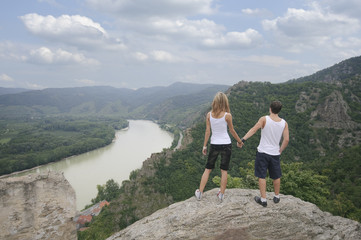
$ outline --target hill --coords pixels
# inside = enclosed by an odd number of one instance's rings
[[[289,82],[307,82],[305,81],[322,82],[329,83],[338,84],[346,79],[348,79],[352,78],[356,76],[360,76],[361,68],[360,64],[361,58],[361,56],[357,56],[359,57],[355,57],[345,60],[330,67],[317,72],[309,76],[302,77],[297,79],[290,80]]]
[[[343,217],[361,221],[361,207],[359,199],[361,198],[361,101],[361,70],[353,70],[353,74],[343,75],[336,69],[352,68],[361,65],[361,58],[354,58],[342,62],[343,68],[337,65],[326,70],[337,74],[337,81],[327,82],[320,78],[313,77],[306,81],[301,80],[278,84],[242,81],[227,89],[235,129],[241,137],[254,125],[261,116],[268,114],[269,104],[272,100],[280,100],[284,104],[280,116],[288,122],[290,131],[290,144],[281,156],[283,173],[280,193],[293,196],[315,204],[321,209]],[[79,239],[96,239],[96,235],[102,232],[107,236],[148,215],[157,209],[162,208],[168,204],[186,200],[194,195],[194,190],[198,187],[206,159],[201,153],[205,127],[205,116],[210,107],[211,102],[201,113],[202,117],[197,120],[195,125],[185,133],[186,137],[182,149],[172,152],[164,152],[153,156],[144,163],[142,169],[133,172],[130,177],[130,181],[123,182],[117,199],[113,199],[109,208],[94,221],[89,229],[79,235]],[[237,149],[234,143],[229,172],[228,188],[258,189],[258,181],[253,176],[254,157],[260,134],[259,132],[248,141],[242,149]],[[210,177],[206,190],[212,189],[218,186],[220,173],[217,165]],[[267,190],[272,191],[272,185],[270,181]]]
[[[13,94],[0,95],[0,119],[37,118],[47,116],[114,116],[126,118],[148,119],[162,121],[167,112],[160,115],[154,114],[153,111],[161,112],[163,108],[158,106],[167,106],[166,110],[179,107],[189,110],[193,107],[198,107],[191,113],[196,113],[201,105],[209,102],[217,91],[225,91],[229,86],[223,85],[182,83],[178,82],[166,87],[141,88],[136,90],[121,88],[106,87],[104,86],[71,88],[49,89],[30,91]],[[175,122],[178,124],[182,123],[184,116],[179,116],[181,119]],[[177,112],[179,109],[172,109],[172,113]],[[171,104],[175,102],[174,98],[176,98],[177,106]]]
[[[144,119],[156,121],[164,127],[175,134],[175,145],[179,138],[179,129],[192,124],[199,115],[200,110],[211,100],[216,92],[225,90],[229,87],[224,85],[204,84],[176,83],[167,87],[144,88],[136,90],[107,87],[90,87],[37,90],[4,95],[0,95],[0,175],[6,174],[27,169],[51,162],[57,161],[70,156],[83,153],[110,144],[116,131],[127,126],[127,119]]]
[[[31,91],[30,90],[21,88],[6,88],[0,87],[0,95],[11,94],[19,93],[27,91]]]

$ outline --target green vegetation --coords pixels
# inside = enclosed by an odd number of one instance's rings
[[[1,129],[0,136],[0,175],[6,174],[31,168],[48,163],[58,161],[69,156],[76,155],[110,144],[114,138],[115,130],[126,127],[128,123],[124,120],[99,118],[73,118],[65,117],[61,118],[45,118],[29,120],[0,120]]]
[[[89,115],[100,116],[117,116],[156,120],[179,137],[179,129],[192,126],[190,133],[192,140],[183,150],[176,150],[172,154],[161,153],[154,163],[154,174],[139,174],[138,170],[131,172],[129,181],[124,181],[120,187],[110,180],[103,186],[98,186],[98,195],[92,200],[110,199],[111,203],[101,214],[93,219],[89,229],[79,234],[79,239],[104,239],[142,217],[162,207],[167,203],[181,201],[193,196],[195,190],[199,185],[207,158],[201,154],[205,127],[205,116],[215,92],[220,90],[213,87],[195,90],[195,86],[175,86],[164,89],[153,88],[148,91],[140,88],[134,96],[131,92],[123,92],[125,96],[116,98],[120,92],[107,88],[108,95],[98,94],[92,99],[91,94],[83,89],[72,90],[67,97],[73,100],[65,102],[62,95],[54,96],[54,92],[46,92],[50,104],[46,106],[38,106],[37,96],[39,92],[22,94],[20,98],[0,97],[0,102],[8,104],[0,106],[0,110],[6,115],[0,116],[0,145],[1,149],[0,170],[12,171],[17,167],[26,168],[28,164],[37,165],[52,160],[59,153],[67,152],[72,155],[79,151],[86,151],[90,147],[97,147],[112,140],[115,120],[93,119]],[[279,115],[288,122],[290,131],[290,143],[281,156],[283,175],[281,182],[281,194],[290,194],[315,204],[323,210],[361,222],[361,208],[359,199],[361,198],[361,106],[360,102],[361,96],[360,86],[361,82],[361,56],[341,63],[310,76],[280,84],[240,82],[227,90],[235,129],[241,137],[256,123],[261,116],[268,114],[270,102],[275,99],[282,101],[284,107]],[[239,150],[234,143],[229,172],[228,187],[247,188],[258,189],[257,179],[253,175],[253,166],[260,133],[259,131]],[[219,186],[220,166],[216,166],[206,187],[205,191]],[[60,113],[73,116],[74,112],[81,113],[82,119],[58,119]],[[17,103],[26,95],[31,95],[31,105]],[[52,114],[57,117],[46,119],[43,114]],[[272,182],[268,178],[268,190],[272,192]],[[177,140],[172,143],[172,149],[176,146]],[[20,109],[27,114],[19,114]],[[182,90],[188,93],[182,95]]]
[[[304,81],[281,84],[241,82],[229,89],[229,100],[235,128],[238,134],[242,136],[254,125],[261,116],[268,114],[270,101],[278,99],[285,105],[279,115],[288,122],[290,131],[290,144],[281,156],[283,175],[281,182],[281,194],[288,194],[313,203],[323,210],[361,222],[360,198],[361,194],[361,149],[359,143],[361,139],[360,127],[345,124],[345,121],[359,123],[360,103],[356,101],[361,98],[361,94],[359,90],[360,77],[353,77],[342,81],[343,85],[318,82]],[[155,191],[166,196],[171,196],[174,202],[185,200],[194,195],[194,191],[198,186],[203,172],[206,159],[201,153],[205,127],[205,117],[209,107],[202,111],[202,116],[192,128],[191,132],[192,140],[184,150],[176,150],[171,157],[162,157],[153,165],[157,170],[154,176],[149,177],[141,183],[147,186],[150,192]],[[256,150],[259,141],[260,131],[246,142],[246,146],[239,150],[234,143],[233,147],[229,175],[228,187],[249,188],[258,189],[258,181],[254,176],[253,169]],[[349,107],[347,110],[351,119],[339,119],[340,115],[326,116],[319,109],[328,102],[341,101],[330,97],[335,91],[342,94],[343,99]],[[205,191],[219,186],[220,166],[216,166],[210,177],[213,181],[208,182]],[[330,117],[335,117],[332,121],[344,123],[335,128],[326,124]],[[109,208],[114,209],[119,208],[120,201],[113,201]],[[89,233],[102,231],[101,229],[91,225]],[[268,179],[268,191],[272,191],[272,181]],[[93,219],[95,224],[100,224],[102,217]],[[118,231],[123,228],[119,224],[114,227],[114,232]],[[132,181],[137,181],[136,173],[133,174]],[[121,217],[135,216],[128,213]],[[336,103],[337,108],[344,102]],[[339,110],[343,111],[342,105]]]

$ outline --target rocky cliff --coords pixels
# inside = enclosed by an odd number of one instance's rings
[[[237,239],[243,240],[258,239],[351,239],[361,239],[361,224],[352,220],[335,216],[322,211],[315,205],[288,195],[281,195],[281,202],[275,205],[272,200],[273,195],[268,192],[268,207],[265,208],[254,202],[253,197],[258,194],[258,190],[228,189],[224,200],[221,204],[216,197],[217,189],[213,189],[205,193],[201,201],[197,201],[194,197],[182,202],[175,203],[166,208],[159,210],[151,215],[140,220],[108,238],[108,240],[137,239],[158,239]]]
[[[34,174],[21,177],[13,177],[0,179],[0,239],[12,240],[35,239],[68,240],[77,239],[77,235],[75,223],[72,219],[76,214],[76,201],[75,192],[68,182],[61,173],[50,172],[47,174]]]

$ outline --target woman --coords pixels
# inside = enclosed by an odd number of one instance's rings
[[[202,176],[199,188],[195,192],[196,200],[201,200],[203,192],[211,172],[214,168],[218,155],[221,155],[221,161],[220,165],[221,171],[221,186],[217,195],[220,201],[223,201],[225,191],[227,183],[227,170],[228,172],[232,148],[231,141],[227,130],[227,126],[232,135],[237,141],[239,145],[243,145],[242,141],[234,129],[227,96],[223,92],[218,92],[215,96],[212,103],[212,111],[207,114],[206,121],[206,129],[202,154],[207,156],[207,145],[209,138],[212,132],[210,144],[210,149],[207,162],[205,168],[205,170]]]

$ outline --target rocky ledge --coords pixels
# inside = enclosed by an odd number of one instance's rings
[[[27,239],[35,239],[68,240],[77,239],[76,224],[72,219],[76,214],[76,198],[74,190],[61,173],[50,172],[47,174],[34,174],[21,177],[12,177],[0,179],[0,239],[12,240]]]
[[[171,240],[178,239],[229,239],[245,240],[262,239],[303,239],[331,239],[336,240],[361,239],[361,224],[352,220],[332,215],[319,209],[316,205],[288,195],[281,195],[281,201],[275,205],[272,200],[273,194],[268,192],[268,207],[263,207],[256,203],[253,198],[259,194],[259,190],[227,189],[224,201],[220,203],[216,195],[218,188],[206,192],[200,202],[193,197],[184,201],[173,204],[146,217],[108,238],[108,240],[135,239],[139,240],[146,239],[167,239]]]

